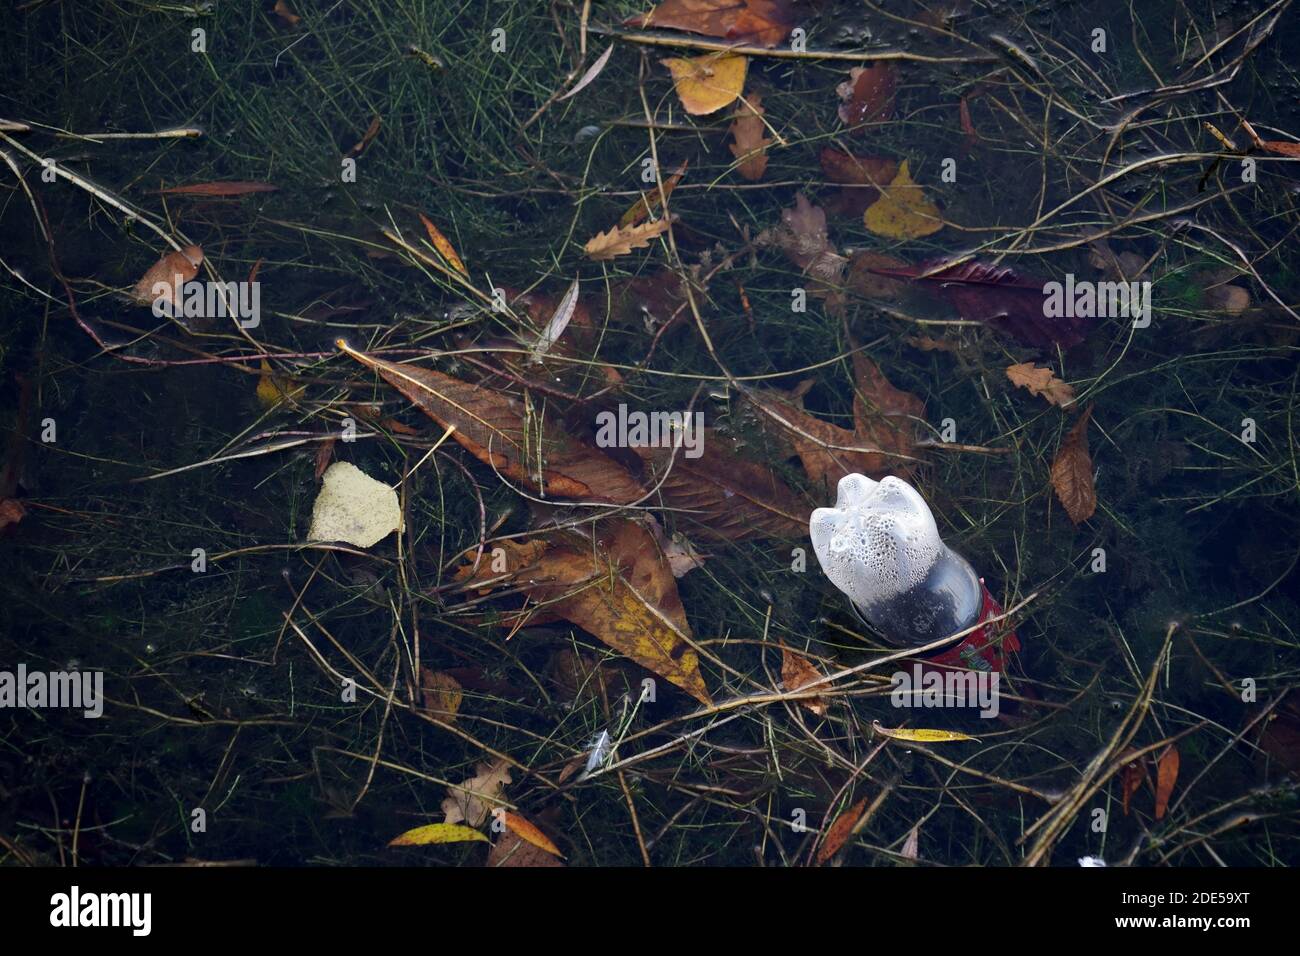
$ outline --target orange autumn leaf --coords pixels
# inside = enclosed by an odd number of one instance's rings
[[[618,228],[633,227],[646,219],[668,199],[683,177],[689,163],[689,159],[682,163],[667,180],[643,194],[624,214],[618,222]]]
[[[345,353],[377,373],[442,427],[456,426],[450,437],[504,477],[549,497],[570,498],[626,504],[643,498],[646,492],[625,468],[596,448],[580,442],[563,429],[532,416],[520,402],[504,392],[465,382],[435,370],[391,363],[352,349],[344,340],[335,343]]]
[[[287,27],[295,27],[301,22],[301,17],[293,12],[286,0],[277,0],[274,6],[273,11]]]
[[[345,157],[354,158],[361,154],[378,133],[382,124],[381,118],[377,113],[372,119],[367,129],[358,142],[352,146],[345,155]]]
[[[176,287],[194,279],[204,259],[201,246],[191,244],[178,251],[173,251],[166,254],[146,272],[133,288],[131,298],[138,305],[149,305],[160,298],[169,305],[174,305]]]
[[[467,269],[450,242],[432,221],[422,213],[418,213],[420,219],[425,228],[431,243],[442,258],[459,273],[465,277],[469,275]]]
[[[771,48],[782,43],[798,21],[798,11],[792,0],[665,0],[646,14],[630,18],[624,23],[643,28],[680,30],[723,39],[738,43],[751,43]]]
[[[834,856],[844,845],[852,834],[857,822],[862,816],[867,803],[867,797],[863,799],[839,815],[827,830],[823,842],[816,855],[816,864],[821,865]]]
[[[670,220],[666,217],[629,227],[617,226],[605,232],[597,234],[584,245],[584,252],[592,259],[598,261],[606,260],[628,254],[634,249],[647,247],[652,240],[663,234],[668,228]]]
[[[547,836],[533,824],[519,814],[506,811],[504,815],[504,825],[512,832],[525,841],[538,848],[559,858],[563,858],[563,854]]]
[[[745,180],[756,181],[761,179],[766,169],[768,160],[765,149],[774,141],[766,136],[767,128],[763,118],[765,111],[761,105],[761,95],[752,92],[747,98],[743,98],[734,116],[729,132],[734,142],[728,147],[737,161],[737,171]]]
[[[687,112],[693,115],[707,115],[727,106],[740,96],[747,72],[748,58],[742,55],[730,54],[710,54],[693,58],[666,58],[662,62],[672,75],[677,94]]]
[[[811,662],[782,644],[782,681],[787,691],[796,691],[802,687],[821,679],[822,675]],[[828,710],[824,698],[804,698],[800,702],[813,713],[819,716],[824,716]]]
[[[1147,779],[1147,772],[1144,760],[1133,760],[1125,765],[1121,778],[1122,811],[1125,817],[1129,815],[1131,799],[1141,787],[1143,781]],[[1125,752],[1130,754],[1134,750],[1130,748]]]
[[[1155,799],[1155,819],[1160,820],[1165,815],[1170,797],[1178,776],[1180,764],[1180,755],[1176,745],[1170,744],[1164,751],[1157,761],[1157,777]]]
[[[269,183],[252,181],[226,181],[203,183],[159,189],[158,193],[164,195],[187,195],[209,197],[233,197],[251,194],[277,191],[279,187]]]
[[[1073,523],[1077,525],[1087,520],[1094,514],[1097,502],[1093,478],[1093,469],[1087,442],[1087,428],[1092,409],[1090,405],[1061,444],[1051,468],[1051,482],[1057,496]]]
[[[1005,370],[1006,376],[1013,384],[1047,400],[1050,404],[1065,407],[1073,403],[1076,396],[1072,387],[1055,376],[1049,368],[1040,368],[1030,362],[1012,365]]]
[[[1281,155],[1300,158],[1300,143],[1288,141],[1259,141],[1258,146],[1270,152]]]

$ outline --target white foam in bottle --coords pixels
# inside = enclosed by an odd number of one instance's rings
[[[835,507],[814,509],[810,521],[810,532],[815,552],[825,574],[850,600],[860,615],[880,636],[897,644],[915,646],[953,634],[975,624],[982,610],[983,587],[970,564],[942,543],[933,516],[918,492],[903,480],[890,476],[878,482],[857,473],[840,479]]]

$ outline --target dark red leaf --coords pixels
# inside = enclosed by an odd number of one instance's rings
[[[1054,345],[1069,348],[1082,342],[1089,328],[1089,320],[1081,317],[1048,317],[1044,315],[1045,280],[1019,274],[1011,269],[972,262],[946,267],[941,262],[896,268],[872,268],[867,271],[881,275],[934,283],[939,293],[951,303],[965,320],[983,322],[1027,345],[1047,349]]]

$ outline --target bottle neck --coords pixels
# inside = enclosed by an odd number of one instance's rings
[[[901,646],[917,646],[935,641],[973,626],[979,620],[983,603],[983,588],[977,575],[966,560],[945,546],[940,555],[924,578],[906,591],[870,605],[853,604],[854,609],[862,620],[885,641]]]

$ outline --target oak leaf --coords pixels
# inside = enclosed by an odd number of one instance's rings
[[[598,261],[606,260],[630,253],[634,248],[643,248],[649,245],[651,241],[665,232],[669,225],[669,219],[665,217],[627,227],[617,226],[605,232],[597,234],[585,244],[584,249],[589,258]]]
[[[1049,368],[1036,366],[1032,363],[1020,363],[1008,367],[1005,371],[1007,378],[1015,385],[1026,389],[1035,395],[1043,397],[1051,404],[1063,407],[1070,406],[1075,400],[1075,394],[1072,387],[1057,377]]]
[[[503,805],[504,785],[512,782],[511,769],[505,759],[499,759],[492,763],[481,762],[476,765],[476,774],[462,782],[461,786],[451,788],[449,796],[442,801],[441,808],[445,815],[444,823],[451,824],[465,823],[472,827],[480,827],[487,820],[493,808]]]

